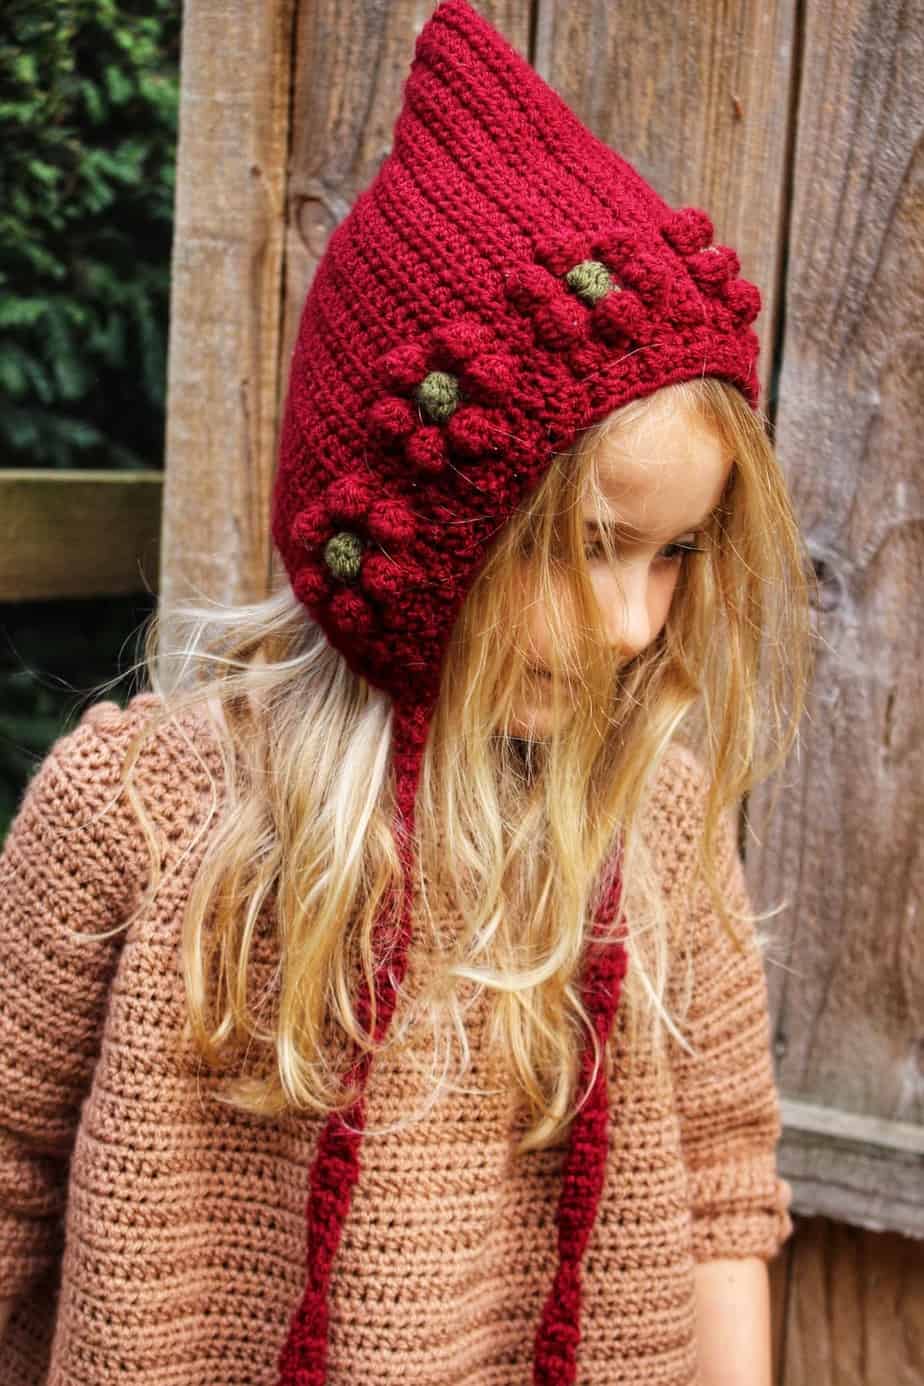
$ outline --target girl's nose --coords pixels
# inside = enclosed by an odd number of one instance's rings
[[[646,565],[637,565],[632,568],[624,567],[618,581],[614,577],[607,592],[605,606],[607,639],[613,648],[623,652],[630,658],[639,654],[651,640],[651,622],[648,606],[648,575]]]

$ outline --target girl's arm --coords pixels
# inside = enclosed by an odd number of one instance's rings
[[[763,957],[754,926],[732,921],[742,948],[738,948],[719,918],[702,881],[677,899],[674,972],[679,987],[672,1012],[696,1053],[692,1056],[671,1040],[675,1100],[688,1182],[703,1386],[769,1386],[769,1292],[766,1266],[792,1231],[790,1186],[779,1174],[776,1157],[782,1122],[772,1060],[767,989]],[[725,898],[736,911],[751,909],[732,816],[725,817],[719,843],[719,877]],[[708,782],[701,764],[690,755],[676,790],[676,800],[685,806],[684,840],[699,841]],[[691,965],[689,1008],[677,1003],[684,992],[689,957]]]
[[[695,1268],[697,1344],[701,1386],[771,1386],[771,1329],[769,1279],[765,1261],[758,1257],[715,1259],[699,1263]]]
[[[126,917],[125,904],[134,881],[122,834],[112,826],[125,810],[109,815],[105,809],[117,786],[122,738],[102,730],[122,717],[115,704],[87,710],[77,727],[54,744],[28,785],[0,852],[0,995],[2,999],[0,1058],[0,1326],[61,1255],[69,1162],[80,1113],[98,1051],[112,974],[123,935],[80,943],[70,931],[102,932]]]

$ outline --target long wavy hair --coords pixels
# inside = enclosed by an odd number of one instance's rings
[[[691,1048],[665,998],[672,959],[665,889],[645,830],[646,808],[660,769],[676,741],[693,747],[709,778],[697,870],[734,937],[716,866],[722,814],[786,760],[797,734],[810,673],[809,566],[763,413],[751,409],[735,387],[712,377],[671,385],[614,411],[554,458],[540,485],[497,535],[452,631],[422,767],[416,814],[415,946],[428,954],[425,982],[400,997],[390,1030],[378,1044],[355,1014],[356,980],[362,970],[371,983],[373,924],[382,905],[401,892],[403,875],[392,832],[391,702],[350,669],[285,583],[263,600],[228,607],[188,601],[170,616],[181,638],[165,649],[157,612],[141,635],[147,684],[161,699],[127,750],[122,778],[152,851],[148,903],[162,881],[156,834],[131,772],[143,744],[161,725],[195,706],[220,746],[222,771],[200,831],[204,845],[184,907],[181,950],[187,1012],[184,1038],[221,1078],[218,1099],[251,1113],[342,1110],[356,1094],[344,1083],[345,1051],[403,1049],[428,1026],[426,1110],[462,1078],[469,1061],[467,1007],[488,991],[490,1043],[503,1054],[528,1114],[517,1152],[555,1144],[587,1094],[578,1091],[580,1047],[591,1028],[580,997],[580,962],[592,915],[594,886],[619,834],[629,965],[622,998],[633,1045],[646,1033],[658,1066],[664,1062],[666,1032]],[[581,501],[590,495],[604,517],[608,506],[595,477],[601,445],[651,409],[692,410],[716,430],[733,461],[723,498],[697,542],[706,552],[684,556],[666,625],[644,652],[621,664],[608,644],[585,557]],[[526,657],[528,605],[543,600],[550,631],[552,730],[541,738],[516,735],[514,717],[533,676]],[[256,995],[255,958],[269,939],[273,966]]]

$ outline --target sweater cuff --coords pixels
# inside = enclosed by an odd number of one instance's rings
[[[689,1181],[692,1215],[692,1248],[695,1261],[756,1256],[766,1261],[771,1261],[794,1230],[790,1212],[792,1193],[790,1185],[777,1174],[775,1156],[771,1153],[720,1165],[707,1166],[690,1172]]]

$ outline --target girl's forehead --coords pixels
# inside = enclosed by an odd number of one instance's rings
[[[678,409],[641,418],[600,438],[590,469],[584,497],[584,513],[594,516],[600,503],[618,518],[637,528],[692,524],[719,504],[732,464],[732,456],[715,428],[700,416],[683,413]]]

